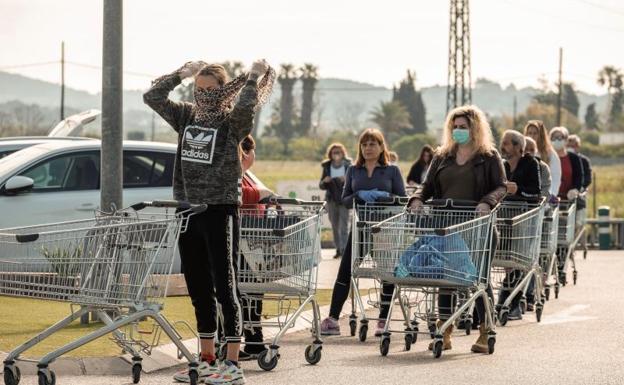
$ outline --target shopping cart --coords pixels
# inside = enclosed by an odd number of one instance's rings
[[[360,279],[374,279],[374,286],[368,290],[368,299],[367,304],[377,309],[384,305],[381,294],[383,283],[376,278],[375,272],[370,253],[372,240],[371,231],[372,226],[395,215],[404,211],[408,197],[393,197],[377,202],[354,202],[354,206],[351,232],[352,236],[351,313],[349,317],[349,322],[351,337],[356,335],[358,314],[355,309],[359,309],[360,325],[358,336],[360,341],[364,342],[367,337],[369,320],[380,320],[376,318],[367,318],[364,303],[360,290]]]
[[[54,385],[55,374],[48,365],[62,355],[112,332],[112,338],[124,351],[131,354],[133,382],[138,384],[142,368],[141,353],[150,354],[156,340],[146,341],[136,333],[139,321],[147,317],[152,319],[176,345],[182,355],[188,360],[191,383],[196,384],[198,379],[197,358],[181,343],[181,336],[161,313],[179,236],[186,228],[189,217],[206,209],[204,205],[195,205],[174,201],[156,201],[136,204],[129,208],[109,214],[99,214],[93,219],[0,230],[0,295],[34,298],[71,303],[71,314],[14,349],[4,360],[4,379],[6,385],[18,385],[21,375],[15,361],[27,361],[19,358],[21,354],[88,313],[95,313],[105,325],[98,329],[47,354],[37,361],[39,385]],[[140,211],[148,207],[159,209],[153,212]]]
[[[306,202],[295,199],[273,198],[262,206],[241,209],[241,221],[239,259],[239,288],[245,304],[243,311],[251,313],[258,312],[260,302],[276,303],[275,312],[267,313],[268,306],[263,306],[264,314],[255,314],[256,321],[244,321],[244,328],[252,331],[256,328],[277,328],[277,333],[268,343],[269,349],[265,350],[259,355],[257,360],[260,367],[265,370],[272,370],[277,365],[279,357],[279,342],[288,329],[294,326],[307,307],[312,306],[312,319],[307,319],[312,325],[312,343],[305,348],[305,358],[308,363],[315,364],[321,361],[320,314],[316,296],[318,267],[321,255],[320,232],[324,202]]]
[[[506,199],[499,207],[496,222],[499,238],[495,254],[492,260],[492,280],[494,288],[499,288],[499,302],[497,306],[499,323],[502,327],[507,324],[511,305],[516,296],[521,296],[520,305],[526,309],[526,302],[525,295],[530,282],[535,278],[535,311],[537,322],[541,321],[544,304],[542,300],[543,289],[542,270],[539,259],[541,242],[542,224],[545,200],[533,202]],[[506,298],[500,296],[506,293]]]
[[[576,228],[576,217],[577,207],[575,201],[561,201],[559,204],[559,226],[558,233],[557,252],[559,279],[560,284],[565,286],[567,282],[567,272],[571,264],[573,272],[573,282],[576,286],[578,274],[574,257],[574,254],[576,246],[584,235],[584,229],[582,226],[577,233]]]
[[[559,207],[548,204],[543,205],[544,212],[543,217],[542,233],[540,245],[540,264],[543,273],[544,291],[545,300],[549,300],[550,296],[550,290],[551,286],[549,282],[554,281],[554,297],[558,298],[560,288],[560,284],[558,280],[558,268],[556,256],[558,235]]]
[[[449,201],[431,201],[414,213],[405,211],[373,226],[372,231],[373,235],[370,268],[377,279],[395,285],[388,317],[380,343],[380,353],[385,356],[389,352],[391,333],[403,333],[405,337],[405,349],[409,350],[419,332],[410,318],[412,310],[417,318],[428,322],[439,314],[436,297],[441,294],[463,293],[464,301],[455,311],[449,308],[450,318],[434,327],[433,356],[439,358],[443,351],[443,333],[480,298],[484,299],[486,327],[489,331],[488,345],[490,354],[494,352],[495,338],[493,315],[486,290],[489,280],[492,234],[496,211],[484,216],[475,211],[476,205]],[[390,329],[392,310],[397,299],[403,314],[404,330]],[[412,297],[410,301],[399,300],[406,297]],[[416,303],[413,309],[408,308],[412,303]]]

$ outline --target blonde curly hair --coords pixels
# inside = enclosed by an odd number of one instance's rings
[[[453,109],[447,115],[443,133],[442,144],[437,150],[437,154],[444,156],[455,153],[457,149],[458,145],[452,138],[452,134],[454,126],[454,120],[460,117],[464,117],[468,122],[470,133],[470,138],[473,145],[474,149],[477,154],[492,155],[496,150],[490,126],[484,113],[477,106],[471,105],[458,107]]]

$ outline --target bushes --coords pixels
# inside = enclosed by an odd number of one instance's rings
[[[391,146],[391,150],[396,151],[398,154],[400,159],[406,161],[413,161],[417,159],[423,146],[429,144],[435,148],[437,142],[436,138],[428,134],[413,134],[415,135],[404,136],[398,140]]]

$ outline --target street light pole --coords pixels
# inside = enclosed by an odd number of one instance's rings
[[[118,208],[122,208],[122,183],[123,171],[122,167],[123,149],[123,77],[122,73],[123,67],[123,4],[122,0],[104,0],[102,79],[102,137],[101,160],[101,209],[108,212],[113,204]]]

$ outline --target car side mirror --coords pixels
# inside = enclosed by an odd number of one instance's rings
[[[9,195],[16,195],[23,192],[26,192],[32,189],[34,185],[34,179],[24,176],[13,176],[6,182],[4,191]]]

